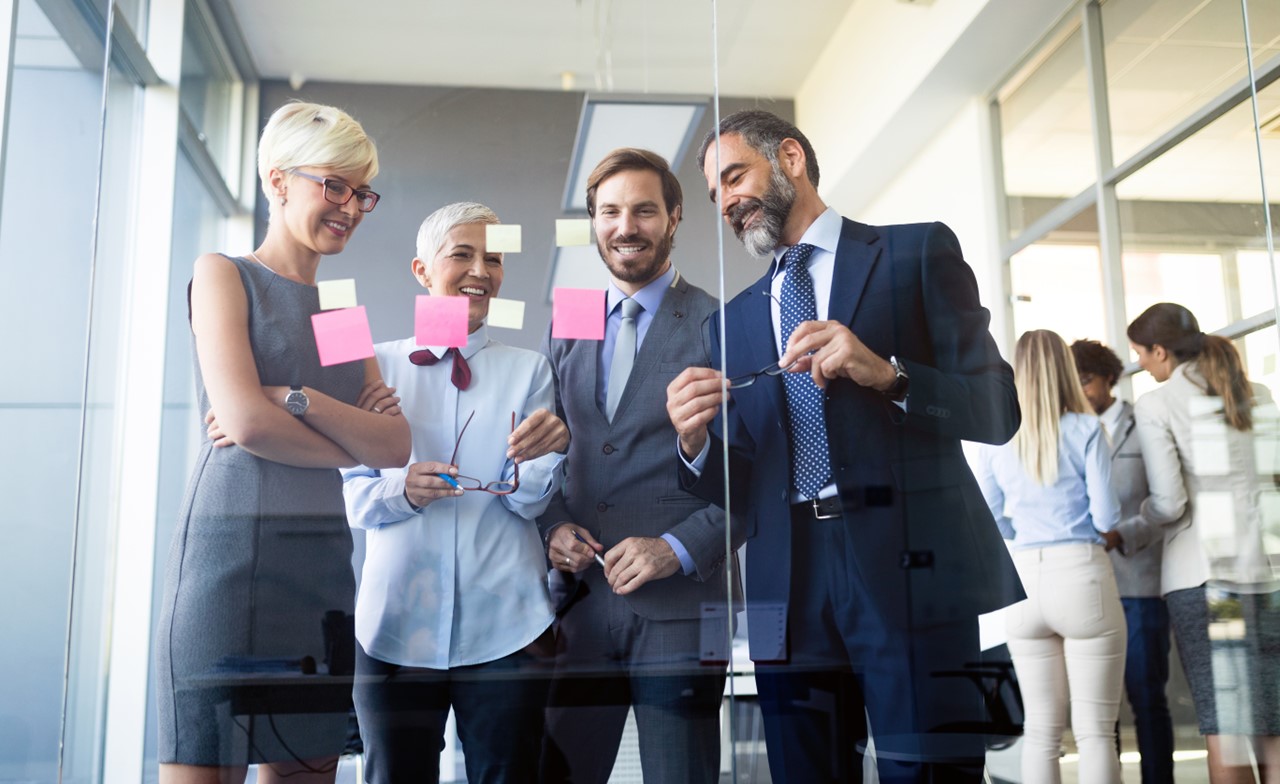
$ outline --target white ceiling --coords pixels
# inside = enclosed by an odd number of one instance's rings
[[[1115,163],[1133,155],[1247,75],[1247,59],[1243,42],[1240,0],[1109,0],[1101,6]],[[1002,97],[1005,186],[1009,194],[1068,198],[1078,193],[1093,180],[1094,153],[1082,38],[1077,30],[1054,53],[1035,65],[1035,72]],[[1121,198],[1200,201],[1255,202],[1261,199],[1251,106],[1243,104],[1187,140],[1153,164],[1120,185]],[[1280,1],[1251,0],[1249,7],[1254,65],[1259,67],[1280,56]],[[1280,180],[1280,138],[1262,139],[1266,175],[1272,183]],[[1274,84],[1259,93],[1259,115],[1264,122],[1280,110],[1280,84]]]
[[[690,0],[379,0],[358,4],[344,0],[229,0],[262,77],[369,83],[450,85],[562,90],[562,74],[571,74],[572,89],[689,94],[712,93],[712,4]],[[720,89],[723,94],[792,97],[854,0],[719,0]]]

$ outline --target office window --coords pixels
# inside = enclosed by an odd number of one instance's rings
[[[1094,157],[1081,31],[1077,28],[1056,41],[1012,82],[1002,90],[999,98],[1004,178],[1010,236],[1017,236],[1055,205],[1080,193],[1094,180]]]
[[[1101,6],[1107,70],[1108,92],[1115,160],[1124,160],[1184,120],[1221,93],[1248,76],[1243,32],[1242,0],[1108,0]],[[1280,14],[1275,3],[1251,3],[1249,8],[1255,64],[1261,64],[1280,53]]]

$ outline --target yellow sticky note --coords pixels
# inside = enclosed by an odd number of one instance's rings
[[[521,253],[521,225],[486,225],[486,251],[498,253]]]
[[[555,221],[556,227],[556,246],[561,247],[589,245],[591,224],[589,219],[558,219]]]
[[[505,328],[518,330],[523,328],[525,305],[524,301],[494,298],[489,301],[489,310],[486,322],[488,326]]]
[[[357,306],[355,279],[324,280],[317,283],[321,310],[330,310],[348,308]]]

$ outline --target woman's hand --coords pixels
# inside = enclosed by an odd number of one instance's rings
[[[557,416],[546,409],[538,409],[519,425],[508,440],[509,448],[505,456],[519,463],[539,457],[552,452],[564,452],[569,444],[570,436],[567,426]]]
[[[223,432],[216,419],[215,413],[211,408],[206,415],[204,420],[207,426],[206,432],[214,448],[221,448],[234,446],[235,442]]]
[[[404,494],[409,503],[420,509],[442,498],[462,496],[465,492],[441,478],[441,474],[455,477],[458,473],[456,467],[442,462],[427,461],[409,464],[405,478]]]
[[[375,413],[396,416],[401,415],[400,398],[395,395],[396,389],[388,386],[380,379],[365,384],[355,404],[358,408]]]

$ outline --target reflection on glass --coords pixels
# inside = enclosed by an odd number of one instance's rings
[[[1081,31],[1077,29],[1069,34],[1007,87],[1000,96],[1001,135],[1010,233],[1015,236],[1059,202],[1079,194],[1094,180],[1094,151],[1091,134],[1091,119]]]
[[[1240,0],[1108,0],[1101,6],[1115,163],[1122,162],[1248,75]],[[1248,5],[1255,68],[1280,54],[1280,6],[1272,2]]]

